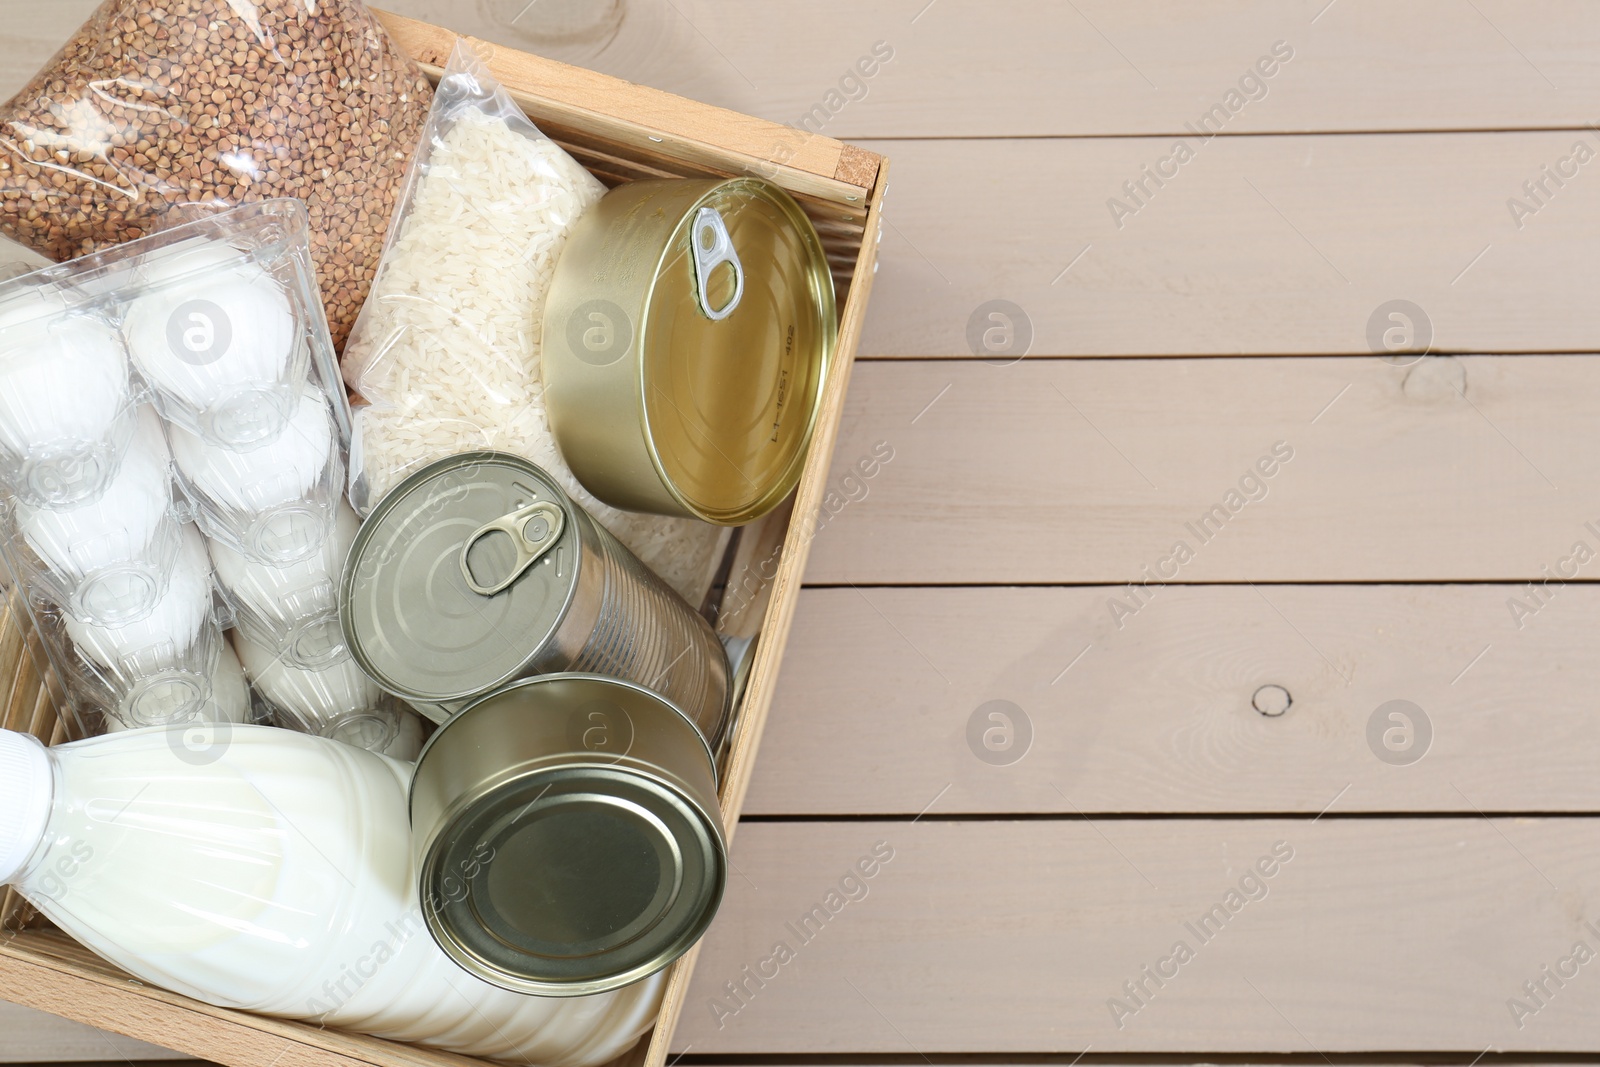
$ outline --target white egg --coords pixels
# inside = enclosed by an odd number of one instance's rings
[[[415,761],[419,755],[423,744],[424,721],[420,715],[408,709],[398,707],[399,723],[394,738],[381,750],[382,754],[408,762]]]
[[[139,256],[134,267],[137,283],[145,287],[156,288],[182,282],[187,278],[241,266],[247,263],[246,253],[224,241],[201,236],[191,238],[145,252]]]
[[[253,515],[305,497],[323,473],[333,452],[333,429],[326,396],[314,386],[306,385],[288,423],[270,440],[248,451],[236,451],[216,444],[172,423],[172,449],[178,468],[188,484],[217,505]]]
[[[245,672],[258,691],[279,709],[302,722],[307,732],[320,733],[327,725],[344,716],[376,707],[383,696],[381,689],[364,674],[348,654],[329,667],[314,671],[293,667],[276,651],[259,644],[235,630],[234,643]]]
[[[217,664],[212,677],[212,696],[201,715],[209,721],[249,722],[251,718],[251,705],[247,679],[235,652],[226,642],[221,642]]]
[[[323,732],[324,736],[361,748],[405,761],[414,761],[420,752],[422,743],[422,721],[417,714],[407,709],[389,706],[356,713],[334,723]]]
[[[140,560],[171,508],[170,455],[154,409],[141,408],[136,429],[117,471],[97,499],[64,508],[42,508],[18,501],[18,525],[25,541],[50,568],[71,579],[79,580],[96,571],[112,565]]]
[[[117,334],[109,324],[85,315],[61,313],[52,317],[0,326],[0,443],[25,460],[51,452],[79,450],[106,442],[131,401],[126,361]]]
[[[122,706],[106,717],[106,733],[115,733],[141,725],[157,725],[169,723],[246,723],[251,721],[250,696],[246,679],[234,651],[219,638],[217,660],[208,676],[203,678],[177,671],[145,680],[126,695]],[[210,695],[199,695],[208,688]]]
[[[8,282],[0,293],[0,338],[26,327],[43,325],[54,318],[69,313],[70,305],[58,289],[49,285]]]
[[[154,387],[191,408],[205,412],[239,394],[285,383],[298,339],[297,321],[287,293],[273,276],[229,246],[189,242],[160,251],[139,271],[146,287],[128,308],[122,327],[134,364]]]
[[[143,617],[120,626],[105,626],[82,621],[68,612],[64,614],[66,630],[80,652],[101,666],[123,670],[180,656],[194,644],[212,609],[209,561],[201,538],[194,526],[183,528],[182,542],[164,591]]]
[[[247,607],[265,618],[287,622],[304,613],[300,608],[308,597],[330,596],[327,608],[334,608],[345,559],[359,528],[360,520],[348,506],[341,502],[336,512],[334,524],[319,550],[304,560],[280,566],[259,562],[240,553],[220,541],[212,541],[209,545],[218,583],[232,600]]]

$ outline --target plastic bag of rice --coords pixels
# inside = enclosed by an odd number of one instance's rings
[[[548,287],[568,229],[605,191],[603,185],[530,122],[466,47],[458,43],[439,87],[371,291],[344,352],[344,378],[367,404],[357,408],[350,466],[350,501],[363,515],[408,474],[435,459],[488,447],[523,456],[548,471],[569,494],[696,607],[710,586],[726,532],[703,522],[620,511],[601,502],[581,486],[558,451],[546,416],[540,370],[540,327]]]

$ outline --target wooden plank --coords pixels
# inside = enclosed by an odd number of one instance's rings
[[[1582,430],[1600,421],[1600,360],[1580,356],[1434,358],[1399,368],[1375,359],[1031,360],[1004,368],[977,362],[870,362],[857,367],[829,485],[845,495],[848,468],[877,449],[892,448],[893,457],[817,538],[807,579],[811,583],[1121,583],[1143,579],[1144,567],[1163,568],[1179,582],[1472,581],[1540,579],[1600,517],[1600,436]],[[1162,564],[1180,540],[1190,546],[1187,564]],[[1274,464],[1273,448],[1293,450],[1293,460]],[[1207,540],[1194,533],[1208,513]]]
[[[209,1005],[135,981],[61,934],[28,932],[0,941],[0,987],[9,1001],[105,1029],[121,1035],[234,1067],[475,1067],[481,1060]]]
[[[839,0],[797,6],[774,0],[544,0],[530,8],[525,0],[385,0],[403,15],[781,123],[819,125],[831,137],[1065,136],[1180,133],[1235,88],[1242,75],[1280,39],[1295,53],[1227,122],[1226,133],[1571,127],[1592,123],[1600,76],[1590,59],[1600,45],[1600,27],[1581,3],[1477,0],[1475,10],[1447,0],[1418,0],[1398,6],[1375,0],[1344,0],[1318,17],[1322,4],[1244,0],[1200,6],[1169,2],[986,5],[968,0],[903,0],[866,6]],[[13,92],[93,9],[96,0],[61,0],[39,5],[10,0],[3,7],[8,34],[0,44],[0,94]],[[868,79],[846,80],[879,41],[894,55]],[[1418,42],[1426,42],[1427,62],[1418,62]]]
[[[0,1001],[0,1063],[33,1063],[71,1061],[170,1061],[183,1058],[164,1048],[132,1040],[49,1014]]]
[[[77,1063],[82,1067],[117,1067],[121,1064],[132,1063],[131,1059],[121,1059],[113,1061],[101,1060],[84,1060],[77,1057],[67,1061],[56,1059],[39,1059],[27,1061],[7,1061],[0,1057],[0,1062],[19,1062],[33,1064],[69,1062]],[[138,1061],[145,1067],[164,1067],[191,1064],[193,1060],[187,1057],[175,1058],[168,1052],[165,1059],[144,1060]]]
[[[872,142],[867,147],[891,148],[900,166],[888,205],[877,300],[863,343],[862,356],[974,355],[967,333],[986,301],[1010,300],[1031,325],[1033,355],[1367,354],[1369,322],[1381,306],[1400,298],[1420,306],[1430,323],[1435,352],[1590,351],[1600,348],[1600,306],[1587,297],[1586,281],[1600,262],[1600,179],[1581,167],[1534,215],[1513,217],[1508,200],[1530,202],[1522,187],[1582,145],[1600,158],[1600,134],[1542,133],[1224,138],[1204,145],[1159,189],[1148,179],[1137,214],[1112,216],[1111,197],[1136,207],[1121,188],[1173,151],[1170,139]]]
[[[193,1062],[191,1058],[174,1058],[169,1052],[166,1059],[145,1060],[139,1061],[144,1067],[165,1067],[169,1065],[189,1064]],[[117,1067],[117,1065],[134,1062],[130,1060],[124,1059],[114,1061],[73,1059],[67,1062],[77,1063],[82,1067]],[[27,1061],[14,1061],[35,1064],[65,1062],[60,1060],[42,1059]],[[14,1062],[1,1059],[0,1062]]]
[[[807,589],[803,595],[745,816],[1050,813],[1319,813],[1337,793],[1336,812],[1600,812],[1600,740],[1591,707],[1600,685],[1600,586],[1551,584],[1548,605],[1531,615],[1506,606],[1522,599],[1518,586],[1186,586],[1157,589],[1134,615],[1108,605],[1128,603],[1118,587],[883,589]],[[1274,685],[1289,694],[1288,711],[1269,717],[1253,705],[1276,711]],[[1397,709],[1413,719],[1412,733],[1388,715]],[[1367,732],[1378,720],[1378,748]]]
[[[1462,1064],[1487,1047],[1511,1054],[1600,1051],[1600,988],[1591,961],[1516,1024],[1507,1000],[1531,1001],[1523,988],[1585,941],[1591,958],[1600,944],[1600,855],[1590,846],[1599,827],[1594,819],[1396,819],[945,822],[755,823],[738,837],[728,903],[707,940],[674,1048],[701,1054],[808,1053],[932,1055],[1097,1052],[1300,1054],[1466,1049]],[[1167,956],[1181,938],[1192,954],[1119,1028],[1107,1001],[1115,996],[1136,1007],[1122,987]],[[1294,855],[1251,884],[1203,942],[1188,931],[1281,841]],[[880,841],[893,859],[839,886]],[[812,910],[831,906],[806,942],[789,928]],[[787,941],[792,959],[764,964]],[[730,999],[728,983],[748,982],[741,1000]]]

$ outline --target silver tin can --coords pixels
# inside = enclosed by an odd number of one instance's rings
[[[346,641],[358,663],[380,685],[440,724],[473,701],[514,680],[557,672],[591,672],[630,681],[664,695],[686,713],[715,749],[726,726],[730,674],[726,654],[710,625],[535,465],[506,453],[483,451],[452,456],[424,467],[391,490],[365,520],[346,561],[340,589],[340,613]]]
[[[689,718],[660,695],[634,684],[590,674],[560,674],[528,679],[503,688],[464,709],[431,738],[418,760],[409,798],[423,914],[434,940],[466,971],[501,988],[548,996],[578,996],[618,988],[656,972],[687,951],[709,926],[723,895],[728,867],[710,748]]]

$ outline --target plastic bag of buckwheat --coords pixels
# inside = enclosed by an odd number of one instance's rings
[[[51,60],[0,112],[0,232],[53,259],[66,260],[219,209],[280,196],[307,202],[322,295],[335,344],[341,346],[360,309],[378,263],[389,218],[428,111],[432,93],[421,69],[401,52],[359,0],[107,0]]]

